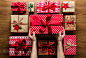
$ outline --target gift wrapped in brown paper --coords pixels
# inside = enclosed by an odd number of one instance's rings
[[[65,30],[70,31],[76,30],[76,15],[65,15]]]
[[[75,12],[75,1],[63,1],[63,4],[62,9],[63,7],[62,12],[64,13],[68,13]]]
[[[21,33],[25,33],[28,32],[28,15],[11,15],[11,32]]]

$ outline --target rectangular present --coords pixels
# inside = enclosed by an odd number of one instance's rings
[[[19,11],[20,13],[24,13],[22,12],[26,11],[26,2],[12,2],[12,7],[11,5],[12,11]]]
[[[76,55],[76,35],[66,35],[64,38],[64,55]]]
[[[75,12],[75,1],[63,1],[62,12],[67,12],[65,13],[70,12],[68,13],[72,12]]]
[[[57,45],[56,40],[38,40],[38,55],[56,55],[57,53],[56,54],[57,50],[56,52],[57,48]]]
[[[29,12],[34,12],[34,2],[29,2]]]
[[[58,34],[60,29],[62,34],[63,32],[63,23],[62,25],[63,21],[63,14],[51,14],[53,15],[47,14],[49,15],[30,15],[31,27],[31,34],[32,34],[34,30],[35,32],[35,34]]]
[[[28,32],[28,15],[11,15],[11,32],[21,33],[25,33]]]
[[[76,30],[76,15],[65,15],[65,30],[70,31],[72,31]]]
[[[60,1],[37,1],[37,13],[60,13]]]
[[[32,40],[27,36],[10,36],[9,39],[9,56],[30,56],[31,55],[32,47]]]

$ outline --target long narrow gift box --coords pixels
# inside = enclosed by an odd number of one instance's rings
[[[11,32],[21,33],[19,32],[24,33],[28,32],[28,15],[11,15]]]
[[[62,9],[63,7],[62,11],[63,13],[66,12],[66,13],[69,12],[70,13],[71,12],[75,12],[75,1],[63,1],[63,4]]]
[[[76,55],[76,35],[66,35],[64,38],[64,55]]]
[[[65,30],[70,31],[72,31],[76,30],[76,15],[65,15]]]
[[[24,13],[22,12],[26,11],[26,2],[12,2],[12,7],[11,5],[12,11],[19,11],[20,13]]]
[[[37,13],[60,13],[60,1],[37,1]]]
[[[51,14],[53,15],[47,14],[49,15],[30,15],[31,27],[31,34],[32,34],[34,30],[35,32],[35,34],[58,34],[60,29],[62,34],[63,32],[63,23],[62,25],[63,21],[63,14]]]
[[[56,55],[57,45],[57,44],[55,40],[38,40],[38,55]]]
[[[9,39],[9,56],[30,56],[31,54],[32,47],[31,49],[32,46],[32,42],[31,39],[27,36],[10,36]]]

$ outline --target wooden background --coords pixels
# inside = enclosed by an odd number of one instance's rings
[[[12,2],[20,1],[21,2],[27,2],[27,9],[26,13],[22,14],[25,15],[29,15],[28,7],[28,3],[31,2],[35,2],[35,10],[34,14],[36,14],[36,2],[38,1],[42,1],[40,0],[30,0],[32,1],[28,0],[15,0],[17,1],[13,0],[0,0],[0,58],[3,58],[1,57],[6,58],[15,58],[15,57],[10,57],[9,55],[9,51],[8,53],[9,49],[8,51],[9,47],[9,36],[13,36],[16,35],[14,36],[18,35],[16,36],[21,35],[19,36],[23,35],[27,35],[25,36],[29,35],[27,33],[25,34],[12,34],[10,31],[10,25],[11,19],[11,15],[20,14],[18,13],[13,13],[11,9],[11,6]],[[72,34],[77,35],[77,55],[73,56],[66,56],[66,58],[86,58],[86,18],[85,20],[86,16],[86,0],[71,0],[72,1],[75,1],[75,6],[76,12],[74,13],[77,17],[76,16],[77,20],[77,23],[76,21],[77,26],[77,30],[73,32],[66,32],[66,34]],[[56,58],[56,56],[37,56],[40,58]],[[40,38],[45,36],[46,35],[36,35],[38,36],[36,37],[42,39]],[[54,37],[52,36],[48,36],[47,34],[46,38],[49,38],[47,39],[52,38]],[[62,1],[64,1],[66,0],[60,0],[59,0],[58,1],[61,1],[62,4]],[[23,57],[26,58],[30,58],[28,57]],[[57,0],[55,0],[52,1],[57,1]],[[67,0],[66,1],[69,1],[70,1],[70,0]],[[19,58],[17,56],[16,58]],[[46,0],[41,0],[44,1]]]

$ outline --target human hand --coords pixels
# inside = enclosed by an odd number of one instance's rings
[[[36,41],[35,31],[33,31],[33,35],[31,35],[31,29],[29,29],[29,33],[28,36],[34,41]]]
[[[63,39],[65,35],[65,29],[63,27],[63,35],[61,35],[61,31],[60,29],[59,34],[58,39],[57,37],[58,42],[62,42]]]

